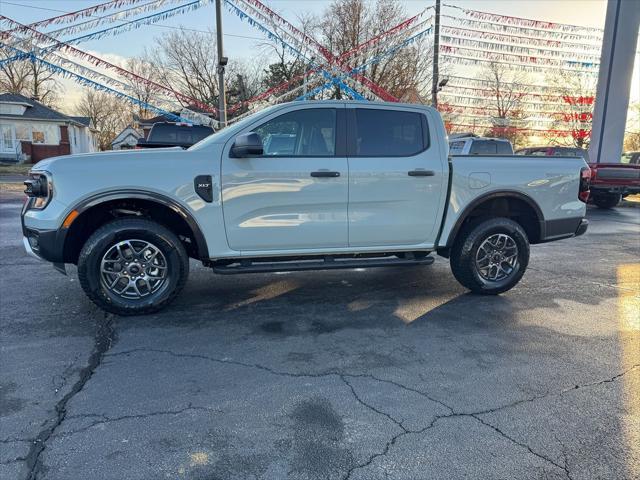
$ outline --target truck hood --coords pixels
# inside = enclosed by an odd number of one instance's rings
[[[52,173],[60,168],[71,167],[81,167],[84,165],[94,165],[112,161],[118,163],[148,159],[151,155],[158,156],[163,156],[166,152],[170,152],[177,160],[179,152],[185,152],[181,147],[169,147],[150,150],[125,150],[88,153],[51,157],[40,161],[32,167],[32,171],[47,171]]]

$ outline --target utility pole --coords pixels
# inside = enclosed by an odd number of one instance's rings
[[[222,21],[222,11],[221,0],[216,0],[216,23],[217,45],[218,67],[217,65],[219,95],[218,108],[219,129],[226,127],[226,98],[224,80],[225,67],[228,62],[228,58],[223,56],[223,44]]]
[[[432,88],[432,106],[437,109],[437,96],[439,88],[439,47],[440,25],[440,16],[441,0],[435,0],[435,8],[434,31],[433,58]]]

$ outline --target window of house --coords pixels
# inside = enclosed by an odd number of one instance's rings
[[[16,122],[15,125],[16,139],[21,140],[28,141],[32,141],[31,125],[28,123],[20,122]]]
[[[59,126],[54,124],[34,124],[32,127],[32,142],[42,144],[59,144]]]
[[[317,109],[303,109],[281,115],[268,121],[254,130],[260,137],[263,143],[264,156],[331,156],[335,155],[336,123],[336,110],[331,108],[319,108]]]

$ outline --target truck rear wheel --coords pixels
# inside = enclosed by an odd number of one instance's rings
[[[475,293],[484,294],[498,294],[510,290],[520,281],[528,264],[530,250],[528,238],[524,230],[518,223],[506,218],[496,218],[469,225],[460,232],[451,251],[450,260],[451,269],[455,277],[461,284]]]
[[[92,234],[81,250],[78,261],[78,274],[80,283],[87,296],[102,309],[120,315],[131,315],[152,313],[161,309],[173,300],[185,285],[188,276],[189,266],[188,255],[178,237],[164,226],[150,220],[135,218],[126,218],[107,223]]]
[[[598,207],[604,209],[609,209],[613,208],[618,205],[621,199],[621,194],[595,194],[593,197],[593,203]]]

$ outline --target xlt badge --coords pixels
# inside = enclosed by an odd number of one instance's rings
[[[196,193],[206,202],[211,203],[213,200],[212,175],[200,175],[195,177],[194,182],[194,188]]]

